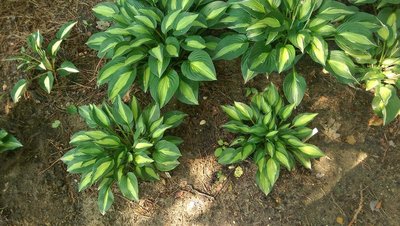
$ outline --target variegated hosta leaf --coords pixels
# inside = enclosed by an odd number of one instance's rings
[[[0,153],[2,153],[8,151],[14,150],[23,146],[16,138],[4,130],[2,129],[0,129]]]

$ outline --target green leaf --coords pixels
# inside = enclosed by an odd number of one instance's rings
[[[98,200],[98,204],[101,214],[103,214],[104,215],[106,211],[108,211],[111,207],[111,206],[114,201],[114,196],[112,192],[111,187],[112,183],[109,183],[109,184],[102,186],[102,187],[99,192]]]
[[[325,154],[316,146],[309,144],[303,146],[302,147],[298,147],[298,150],[302,152],[304,154],[308,156],[313,158],[317,158],[325,156]]]
[[[179,57],[180,49],[180,44],[177,38],[173,37],[168,37],[166,40],[166,45],[165,49],[167,53],[168,53],[170,57]]]
[[[39,84],[43,90],[50,94],[51,91],[53,87],[54,82],[54,78],[53,73],[49,71],[49,72],[46,73],[39,78]]]
[[[164,124],[171,126],[173,126],[170,128],[175,128],[179,126],[188,115],[182,112],[178,111],[173,111],[166,113],[164,117]]]
[[[340,82],[347,84],[351,83],[358,82],[356,78],[352,75],[356,73],[356,67],[352,60],[345,53],[341,51],[333,50],[335,51],[331,51],[326,65],[326,70],[333,74]]]
[[[189,56],[187,61],[183,62],[182,67],[181,65],[182,74],[189,79],[193,81],[212,81],[216,80],[216,72],[211,58],[208,54],[208,53],[202,50],[197,50],[192,52]]]
[[[325,66],[328,55],[328,45],[326,41],[321,37],[317,36],[313,36],[311,39],[311,41],[310,45],[307,49],[307,51],[310,56],[315,62],[319,63],[324,66]]]
[[[253,116],[253,111],[250,106],[247,105],[243,103],[239,102],[234,102],[235,108],[237,112],[239,112],[242,117],[243,118],[247,120],[252,120]]]
[[[286,76],[284,80],[283,86],[283,90],[286,97],[289,102],[294,104],[297,106],[300,104],[304,96],[306,89],[307,84],[306,83],[305,79],[294,70],[292,72],[287,75]]]
[[[11,91],[11,96],[15,104],[16,103],[17,103],[24,94],[26,91],[28,83],[28,81],[24,79],[21,79],[16,83]]]
[[[167,34],[168,31],[172,29],[174,24],[175,24],[175,21],[180,13],[181,13],[181,10],[177,10],[175,11],[169,12],[164,18],[161,25],[161,29],[164,34]]]
[[[293,64],[296,56],[295,50],[293,46],[289,44],[285,45],[287,46],[283,46],[279,48],[277,57],[278,67],[278,73],[280,73],[292,67]]]
[[[65,40],[68,36],[72,29],[77,23],[77,22],[76,22],[73,21],[69,22],[63,25],[59,30],[56,35],[57,38],[63,40]]]
[[[259,168],[257,171],[256,176],[256,182],[258,186],[265,195],[267,195],[271,192],[272,188],[271,182],[269,181],[268,177],[267,170]]]
[[[137,75],[137,71],[136,68],[132,70],[133,69],[127,68],[122,68],[122,69],[117,72],[119,73],[114,74],[108,86],[108,96],[109,100],[114,100],[118,95],[120,96],[124,96],[128,91],[134,82]]]
[[[175,70],[172,70],[167,73],[160,79],[158,83],[157,90],[156,99],[160,106],[160,107],[164,107],[171,99],[179,87],[179,76]]]
[[[295,127],[301,127],[305,126],[313,120],[318,114],[316,113],[304,113],[295,117],[292,122],[294,128]]]
[[[174,35],[182,35],[186,34],[193,25],[194,21],[196,20],[199,15],[194,13],[185,12],[181,12],[177,17],[174,22],[173,28],[175,29]]]
[[[197,35],[191,35],[193,36],[189,36],[185,39],[185,43],[184,48],[189,51],[201,50],[202,49],[206,48],[205,41],[201,36]]]
[[[89,47],[90,48],[99,51],[101,46],[104,41],[108,39],[109,35],[107,33],[103,32],[99,32],[92,35],[86,43]]]
[[[122,176],[121,180],[119,181],[118,182],[119,187],[123,195],[130,200],[137,201],[139,201],[139,191],[138,182],[137,178],[134,173],[130,172],[128,172],[126,176]]]
[[[108,82],[115,73],[120,70],[122,71],[126,70],[125,69],[121,70],[125,65],[125,62],[123,58],[118,58],[107,63],[99,72],[97,80],[97,83],[99,86],[104,84]]]
[[[375,92],[375,96],[373,100],[372,105],[374,112],[380,116],[383,117],[384,123],[384,125],[386,125],[393,121],[399,114],[400,116],[400,99],[397,95],[397,91],[394,87],[390,85],[385,85],[387,86],[381,86],[377,88]]]
[[[98,4],[92,9],[97,17],[100,19],[108,20],[112,19],[114,15],[119,13],[119,9],[118,8],[114,3],[108,2],[103,2],[99,4]]]
[[[51,56],[55,57],[60,49],[60,46],[63,40],[52,40],[48,46],[48,51],[51,55]]]
[[[109,118],[105,112],[96,106],[92,105],[92,116],[95,122],[100,126],[105,128],[109,128],[111,125],[110,119]]]
[[[58,73],[62,76],[66,76],[72,73],[79,73],[79,71],[73,63],[69,61],[64,61],[61,65],[57,70]]]
[[[249,44],[245,35],[239,34],[235,34],[237,35],[229,35],[223,38],[218,44],[215,50],[215,53],[213,59],[216,60],[232,60],[240,56],[248,49],[249,45]]]
[[[92,181],[93,183],[97,181],[101,178],[103,177],[113,169],[114,163],[113,159],[111,159],[110,157],[106,157],[108,158],[99,159],[93,167],[93,172]]]
[[[203,7],[200,12],[205,18],[209,27],[211,27],[215,25],[219,22],[219,19],[225,15],[225,12],[229,6],[227,2],[221,1],[212,1]]]
[[[7,151],[10,151],[19,148],[23,146],[15,137],[9,134],[4,130],[2,129],[0,129],[0,153]]]
[[[124,103],[123,102],[120,96],[117,97],[113,105],[113,115],[117,123],[121,125],[127,125],[129,126],[133,121],[133,113],[131,109]]]
[[[191,105],[198,105],[198,104],[199,82],[195,81],[192,81],[182,77],[179,83],[179,87],[177,91],[177,98],[182,102]]]

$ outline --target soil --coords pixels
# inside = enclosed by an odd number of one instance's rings
[[[218,81],[201,85],[200,106],[187,106],[173,100],[167,109],[176,109],[186,112],[189,116],[182,126],[172,132],[186,140],[181,149],[183,155],[180,166],[157,182],[142,182],[140,186],[141,200],[137,203],[126,200],[117,191],[114,205],[106,215],[101,215],[97,208],[97,191],[93,188],[81,193],[77,192],[78,176],[67,174],[65,165],[58,159],[70,148],[68,144],[70,135],[86,127],[78,117],[67,113],[66,107],[72,104],[78,106],[90,103],[101,103],[106,94],[104,87],[97,88],[95,80],[96,72],[102,63],[84,44],[90,34],[96,31],[96,21],[89,10],[99,1],[59,0],[48,1],[30,0],[3,0],[0,10],[0,58],[4,59],[17,53],[27,35],[39,28],[45,37],[52,37],[59,26],[68,20],[79,20],[79,24],[60,56],[76,63],[82,72],[76,76],[60,81],[51,95],[47,95],[34,85],[26,97],[16,105],[12,103],[8,93],[15,82],[25,75],[17,70],[14,62],[0,61],[0,83],[3,87],[1,93],[0,128],[5,128],[21,140],[24,148],[0,156],[0,225],[233,225],[348,225],[354,218],[357,225],[400,225],[400,219],[400,119],[384,127],[376,126],[370,104],[373,96],[361,89],[341,85],[308,58],[301,59],[298,69],[306,78],[308,90],[302,104],[296,112],[316,112],[320,114],[312,125],[321,131],[309,141],[326,151],[327,156],[313,162],[313,170],[309,171],[299,167],[291,172],[283,171],[272,193],[265,197],[255,184],[255,167],[249,160],[240,165],[245,173],[239,178],[233,177],[234,167],[223,167],[216,162],[213,153],[219,139],[229,141],[233,136],[219,128],[227,120],[219,106],[237,101],[244,101],[247,88],[255,87],[260,90],[270,82],[281,85],[283,77],[276,75],[260,76],[245,86],[242,81],[239,62],[217,62]],[[150,96],[135,88],[131,91],[144,103],[150,102]],[[53,129],[51,124],[56,120],[61,120],[61,127]],[[206,121],[206,125],[199,125],[202,120]]]

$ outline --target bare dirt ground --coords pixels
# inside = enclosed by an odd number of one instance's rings
[[[313,162],[313,170],[309,171],[299,167],[292,172],[283,171],[272,193],[267,198],[255,185],[255,168],[250,161],[240,165],[245,172],[239,179],[233,176],[234,169],[218,165],[213,155],[219,139],[228,140],[233,137],[219,128],[227,120],[218,106],[238,100],[245,100],[246,87],[262,88],[270,81],[280,85],[283,78],[273,74],[269,79],[260,76],[245,86],[242,81],[238,62],[217,62],[218,81],[201,86],[201,101],[199,106],[187,106],[175,101],[167,108],[182,110],[190,115],[183,125],[173,132],[185,140],[181,150],[183,154],[180,166],[168,176],[164,175],[159,182],[140,184],[141,200],[138,204],[128,201],[118,194],[110,211],[103,217],[97,209],[97,192],[94,188],[81,193],[77,191],[78,177],[67,174],[65,166],[59,159],[68,149],[69,136],[85,127],[77,116],[70,116],[65,109],[69,104],[80,105],[91,103],[101,103],[105,95],[104,87],[98,88],[95,83],[96,70],[102,62],[83,44],[95,30],[96,22],[89,10],[99,1],[59,0],[2,0],[0,11],[0,60],[4,59],[18,52],[28,34],[39,28],[47,39],[52,37],[59,26],[68,20],[76,20],[80,22],[60,56],[74,62],[83,73],[62,81],[51,95],[46,95],[34,85],[25,100],[13,105],[7,94],[13,85],[23,74],[17,71],[15,63],[0,61],[0,84],[4,88],[0,95],[6,94],[0,101],[0,127],[9,130],[23,142],[25,148],[0,156],[0,225],[232,225],[347,225],[353,221],[358,225],[400,225],[400,119],[386,127],[374,127],[373,114],[370,107],[372,96],[362,90],[341,85],[305,57],[298,68],[306,78],[309,87],[304,100],[297,112],[316,112],[321,113],[312,125],[321,131],[310,142],[317,145],[326,152],[327,156]],[[149,96],[134,88],[133,93],[144,102],[150,101]],[[50,126],[54,120],[61,120],[61,126],[55,130]],[[206,121],[206,125],[199,125],[202,120]]]

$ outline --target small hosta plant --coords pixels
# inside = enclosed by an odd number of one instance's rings
[[[223,38],[216,47],[214,59],[221,59],[228,60],[242,56],[242,73],[245,81],[247,82],[259,73],[269,73],[276,72],[280,73],[292,68],[296,63],[304,54],[308,54],[313,61],[325,66],[329,51],[327,40],[333,38],[336,32],[337,24],[345,17],[354,13],[356,9],[347,6],[337,1],[331,0],[232,0],[228,1],[231,5],[228,11],[228,16],[220,21],[230,28],[238,33],[230,35],[228,35]]]
[[[181,112],[175,111],[166,113],[163,117],[160,113],[160,108],[156,103],[142,110],[134,96],[130,105],[126,105],[118,96],[112,105],[104,104],[100,107],[93,105],[79,107],[79,113],[92,130],[78,132],[72,136],[70,144],[75,147],[62,157],[62,161],[68,165],[68,172],[81,175],[81,180],[79,186],[79,192],[96,184],[99,190],[98,205],[102,215],[110,208],[114,200],[113,191],[113,185],[117,184],[123,196],[130,200],[139,201],[139,196],[138,180],[152,181],[159,179],[159,172],[169,172],[179,165],[178,159],[181,155],[178,146],[182,141],[179,137],[164,136],[166,131],[176,127],[182,122],[186,115]]]
[[[394,120],[400,113],[400,100],[398,94],[400,87],[400,41],[399,37],[400,25],[399,21],[400,15],[400,4],[395,1],[352,1],[357,4],[366,3],[375,3],[378,10],[377,16],[361,12],[349,17],[343,24],[338,27],[338,32],[335,37],[335,42],[343,51],[332,51],[327,63],[327,69],[342,82],[347,83],[359,82],[365,85],[366,90],[374,92],[375,96],[373,100],[372,105],[374,112],[383,118],[384,124],[387,124]],[[395,2],[398,4],[389,4]]]
[[[34,71],[34,73],[25,78],[18,81],[14,86],[11,92],[11,95],[14,102],[18,102],[27,89],[30,83],[34,80],[38,80],[40,87],[49,94],[53,88],[54,81],[57,79],[57,76],[66,76],[72,73],[78,73],[79,71],[71,61],[65,61],[60,64],[58,63],[57,55],[60,49],[62,42],[67,39],[72,29],[76,24],[78,22],[68,22],[62,26],[56,34],[55,39],[50,42],[46,48],[44,45],[43,35],[38,31],[29,35],[27,39],[28,49],[22,47],[19,55],[9,58],[9,60],[16,60],[19,64],[17,68],[25,72]]]
[[[8,151],[14,150],[23,146],[15,137],[11,135],[6,131],[2,129],[0,129],[0,153],[2,153]]]
[[[251,158],[258,168],[256,175],[256,182],[260,189],[268,196],[278,178],[282,166],[288,170],[292,170],[295,166],[296,161],[306,168],[311,169],[311,159],[322,157],[324,154],[319,148],[314,145],[306,143],[309,138],[314,135],[314,131],[306,126],[318,115],[307,113],[298,115],[293,118],[290,117],[295,106],[294,104],[286,105],[275,87],[272,83],[266,90],[253,96],[250,105],[238,102],[235,102],[234,106],[223,106],[222,108],[231,120],[222,127],[232,133],[237,134],[237,136],[229,145],[225,145],[216,149],[215,154],[220,164],[226,165],[238,163],[247,159]]]
[[[97,79],[98,85],[108,84],[108,96],[112,100],[119,95],[123,96],[136,80],[145,92],[150,91],[152,97],[163,108],[175,95],[182,103],[193,104],[198,104],[199,82],[216,80],[216,72],[210,54],[215,48],[218,38],[204,34],[206,29],[218,27],[218,23],[228,6],[225,1],[205,0],[194,1],[190,0],[179,1],[171,0],[161,0],[157,1],[143,0],[119,0],[115,3],[105,2],[96,5],[93,10],[98,19],[110,22],[111,26],[105,31],[94,34],[88,41],[87,45],[98,52],[98,57],[110,59],[100,71]]]

